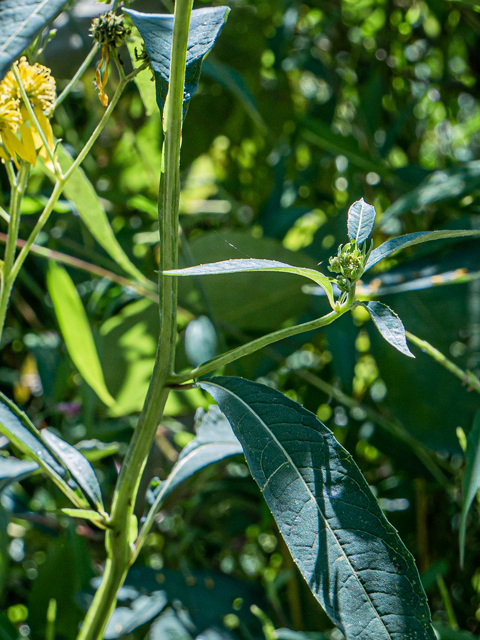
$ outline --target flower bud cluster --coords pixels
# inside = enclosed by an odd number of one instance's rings
[[[348,242],[345,246],[340,245],[338,249],[337,255],[330,258],[328,267],[329,271],[339,274],[336,279],[337,286],[342,291],[349,291],[352,284],[361,277],[364,269],[365,254],[357,246],[355,242]]]
[[[90,30],[90,33],[94,41],[100,45],[117,48],[125,44],[126,38],[132,31],[124,26],[124,15],[116,15],[112,10],[93,20]]]

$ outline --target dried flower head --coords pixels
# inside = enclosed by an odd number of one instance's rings
[[[95,42],[103,46],[108,46],[118,48],[124,44],[128,35],[130,35],[131,30],[124,25],[124,15],[116,15],[112,10],[93,20],[89,31]]]
[[[42,111],[46,116],[51,115],[55,107],[56,93],[56,85],[55,80],[51,75],[50,69],[37,63],[31,66],[24,55],[20,60],[14,63],[18,70],[20,78],[26,93],[33,107]],[[14,75],[11,70],[5,78],[2,84],[5,84],[11,87],[12,94],[21,101],[20,92]]]

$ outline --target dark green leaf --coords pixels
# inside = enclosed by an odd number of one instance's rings
[[[480,411],[476,411],[472,427],[467,437],[467,445],[465,454],[466,458],[466,466],[463,481],[463,495],[461,517],[459,530],[460,564],[463,568],[465,545],[466,523],[468,512],[477,493],[480,486]]]
[[[200,316],[189,323],[185,332],[185,353],[191,365],[195,367],[211,359],[217,355],[218,340],[214,325],[207,316]]]
[[[3,613],[0,612],[0,640],[19,640],[20,636],[17,630]]]
[[[405,329],[401,320],[387,305],[376,301],[372,301],[361,305],[366,308],[380,333],[384,339],[403,354],[413,358],[415,357],[410,351],[406,342]]]
[[[395,201],[382,215],[381,226],[385,227],[392,218],[396,218],[404,213],[433,203],[452,198],[458,200],[464,195],[469,194],[476,190],[480,184],[480,161],[476,160],[445,170],[440,170],[433,173],[420,185]]]
[[[369,237],[374,225],[376,213],[375,207],[365,202],[363,198],[352,204],[348,212],[348,218],[347,222],[348,230],[348,235],[350,239],[355,241],[359,245],[361,244]]]
[[[0,432],[8,438],[14,446],[37,462],[42,468],[45,471],[58,482],[64,484],[65,469],[59,464],[50,450],[42,442],[40,433],[23,412],[2,394],[0,394]]]
[[[210,78],[233,93],[241,102],[253,121],[262,133],[266,133],[267,128],[263,119],[256,105],[255,99],[249,90],[243,78],[235,69],[224,63],[210,58],[204,61],[203,66],[203,73]]]
[[[332,307],[334,303],[332,286],[329,279],[319,272],[312,269],[291,266],[277,261],[258,259],[235,259],[180,269],[163,272],[167,275],[186,276],[213,275],[251,271],[278,272],[291,273],[303,276],[312,280],[321,286],[325,291]]]
[[[51,22],[66,4],[68,0],[1,0],[0,5],[0,81],[4,77],[11,65],[24,50],[28,47],[35,37],[47,24]]]
[[[131,603],[130,607],[117,607],[114,611],[107,625],[103,636],[104,640],[113,640],[123,636],[146,623],[159,614],[165,607],[167,603],[167,597],[165,591],[158,591],[147,595],[141,595]]]
[[[82,490],[85,496],[91,504],[100,510],[104,509],[103,501],[100,486],[93,469],[87,459],[74,447],[59,438],[47,429],[43,429],[41,433],[42,438],[58,456]]]
[[[367,483],[348,452],[336,441],[332,434],[313,414],[272,388],[242,379],[221,377],[197,383],[213,396],[232,425],[243,447],[252,474],[260,487],[294,559],[317,599],[349,640],[385,640],[410,638],[435,640],[426,598],[412,557],[403,544],[396,531],[387,521],[373,496]]]
[[[447,230],[443,231],[419,232],[404,235],[387,241],[372,251],[367,261],[365,272],[379,262],[390,255],[398,251],[407,247],[435,240],[472,236],[476,236],[480,235],[480,231],[468,230]]]
[[[163,109],[168,90],[170,70],[170,62],[174,16],[169,14],[147,14],[128,9],[124,9],[129,15],[142,36],[155,76],[158,108]],[[192,10],[187,51],[184,96],[184,113],[197,88],[201,72],[201,67],[203,59],[213,46],[222,26],[225,22],[229,11],[228,7],[209,7]]]
[[[11,482],[16,482],[21,480],[35,472],[40,466],[35,462],[22,460],[12,457],[5,458],[0,456],[0,492],[4,490]]]

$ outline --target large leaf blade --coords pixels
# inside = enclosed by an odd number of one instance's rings
[[[374,225],[376,214],[375,207],[365,202],[362,197],[360,200],[352,204],[348,212],[348,216],[347,225],[349,238],[354,241],[359,245],[361,244],[369,237]]]
[[[163,109],[168,91],[174,15],[168,14],[146,14],[130,9],[125,9],[142,36],[155,75],[157,102],[159,108]],[[184,113],[188,105],[189,101],[197,89],[203,60],[213,46],[218,35],[228,15],[229,7],[210,7],[192,10],[186,58],[186,66],[184,96]]]
[[[15,60],[33,40],[36,34],[40,32],[45,26],[53,20],[63,7],[67,4],[67,0],[1,0],[0,5],[0,81],[4,77],[11,65]]]
[[[56,454],[68,469],[89,502],[99,510],[103,511],[104,507],[100,485],[93,469],[87,459],[74,447],[67,443],[47,429],[43,429],[41,433],[42,438]]]
[[[474,236],[480,235],[480,231],[470,230],[447,230],[443,231],[417,232],[390,239],[372,251],[366,263],[365,271],[366,271],[385,258],[402,249],[419,244],[436,240]]]
[[[334,302],[332,285],[329,279],[319,272],[312,269],[300,267],[296,267],[274,260],[252,259],[234,259],[180,269],[165,271],[163,274],[173,276],[187,276],[214,275],[252,271],[275,272],[279,272],[290,273],[303,276],[315,282],[321,286],[326,293],[330,303],[333,307]]]
[[[466,458],[466,466],[462,486],[463,491],[461,516],[459,530],[460,565],[463,567],[464,563],[465,545],[466,525],[467,515],[480,486],[480,409],[475,415],[472,427],[467,437],[467,445],[465,454]]]
[[[410,357],[415,358],[409,349],[407,345],[404,325],[397,314],[386,305],[377,301],[372,301],[362,305],[369,313],[379,332],[385,340],[403,354]]]
[[[85,380],[107,406],[113,406],[115,403],[106,386],[100,362],[93,337],[82,302],[73,282],[65,269],[51,260],[47,274],[47,289],[52,300],[56,316],[69,353],[72,360]]]
[[[384,517],[364,478],[348,452],[335,440],[332,433],[312,414],[274,389],[242,379],[221,377],[197,383],[213,396],[230,422],[243,447],[252,474],[260,487],[294,559],[317,599],[349,640],[402,640],[408,637],[425,640],[435,640],[426,598],[412,557],[401,541],[396,531]]]

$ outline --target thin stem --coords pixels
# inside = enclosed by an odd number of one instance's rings
[[[61,174],[53,152],[48,143],[45,133],[39,123],[37,117],[30,101],[23,85],[17,66],[14,64],[12,67],[12,71],[15,77],[24,104],[31,119],[32,124],[37,131],[41,139],[47,154],[55,170],[55,173],[59,178]]]
[[[98,50],[100,45],[95,42],[92,48],[83,62],[71,80],[64,89],[61,94],[57,97],[56,102],[56,106],[60,105],[72,90],[87,68],[93,59]]]
[[[193,0],[176,0],[172,44],[169,91],[164,112],[165,137],[162,158],[162,169],[159,194],[159,217],[161,252],[159,281],[160,313],[160,331],[154,370],[146,400],[131,441],[117,481],[111,513],[111,526],[106,535],[107,563],[101,586],[96,595],[78,636],[78,640],[96,640],[101,638],[111,612],[115,604],[116,596],[134,556],[132,533],[133,510],[141,478],[169,391],[164,385],[173,368],[177,333],[176,328],[177,281],[164,276],[162,272],[176,267],[178,246],[178,215],[180,186],[179,165],[183,116],[183,101],[187,44]]]
[[[421,339],[407,331],[406,332],[406,336],[409,341],[419,347],[436,361],[458,378],[471,389],[477,391],[475,392],[480,393],[480,381],[471,371],[462,369],[451,361],[442,353],[426,341]]]
[[[181,383],[207,374],[240,358],[255,352],[270,344],[291,336],[320,328],[329,324],[345,313],[352,307],[353,301],[349,298],[345,303],[321,318],[311,321],[273,332],[218,356],[187,372],[171,376],[168,381],[174,383]]]
[[[10,206],[10,218],[7,237],[4,260],[2,267],[2,278],[0,296],[0,338],[3,333],[7,310],[13,284],[13,281],[10,277],[15,256],[16,241],[18,237],[21,213],[21,206],[28,179],[30,173],[31,165],[21,160],[19,172],[13,188]]]

